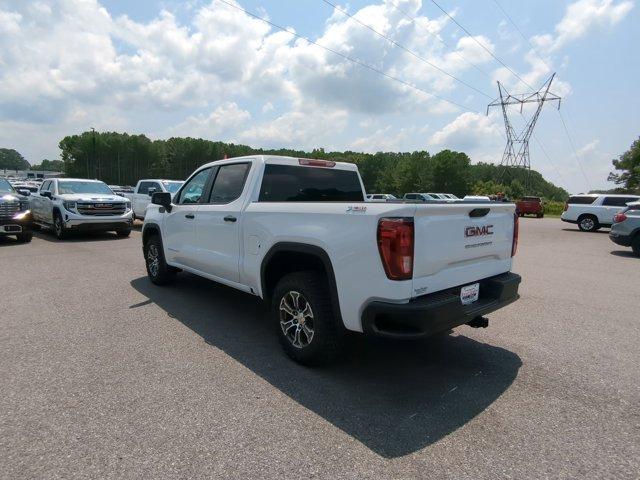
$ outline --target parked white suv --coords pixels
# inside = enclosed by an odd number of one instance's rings
[[[38,193],[30,196],[32,213],[35,223],[40,226],[52,229],[58,239],[63,239],[69,231],[84,231],[88,230],[115,231],[119,237],[129,236],[132,226],[132,217],[131,202],[127,199],[117,195],[102,181],[82,179],[65,179],[50,179],[43,182]]]
[[[623,210],[628,203],[640,200],[640,196],[636,195],[604,194],[583,194],[579,195],[571,196],[565,205],[564,211],[561,216],[562,221],[570,223],[577,224],[579,229],[583,231],[592,232],[604,227],[611,227],[615,214]]]
[[[274,156],[250,156],[214,162],[200,167],[173,197],[167,192],[154,192],[143,226],[143,251],[149,278],[155,284],[167,284],[180,269],[260,297],[270,302],[274,325],[287,355],[302,363],[319,363],[333,359],[344,345],[346,330],[398,338],[420,338],[465,324],[475,327],[486,327],[488,320],[482,316],[517,300],[520,277],[510,272],[517,239],[517,220],[514,203],[365,203],[364,189],[355,164]]]

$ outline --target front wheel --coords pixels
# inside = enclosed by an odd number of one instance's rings
[[[594,232],[600,228],[597,219],[591,215],[582,217],[578,221],[578,226],[581,231],[590,232]]]
[[[32,241],[33,236],[32,232],[25,232],[17,235],[16,237],[19,243],[28,243]]]
[[[637,256],[640,257],[640,234],[636,234],[634,239],[633,240],[631,245],[633,253]]]
[[[67,233],[65,228],[61,214],[58,212],[54,212],[54,220],[53,227],[54,233],[57,239],[62,240],[67,237]]]
[[[165,285],[171,282],[175,276],[176,270],[172,268],[166,263],[163,251],[161,239],[158,235],[152,235],[146,242],[143,249],[148,276],[152,283],[159,285]]]
[[[124,229],[120,230],[117,230],[116,233],[118,237],[123,238],[129,237],[131,233],[131,229]]]
[[[345,331],[333,311],[326,279],[315,271],[304,271],[289,274],[283,277],[276,286],[272,300],[272,313],[279,340],[287,355],[295,361],[304,365],[317,365],[329,363],[339,357],[344,348],[345,338]]]

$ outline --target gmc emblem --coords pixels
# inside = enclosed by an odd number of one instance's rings
[[[493,225],[487,225],[482,227],[476,226],[469,226],[465,227],[465,237],[475,237],[489,235],[493,235]]]

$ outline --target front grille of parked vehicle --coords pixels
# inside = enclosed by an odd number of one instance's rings
[[[125,214],[125,203],[119,202],[114,203],[112,202],[77,202],[77,210],[79,214],[93,216],[113,216]]]
[[[0,204],[0,217],[7,217],[11,218],[20,211],[20,202],[5,202]]]

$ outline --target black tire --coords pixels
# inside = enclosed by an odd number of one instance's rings
[[[333,362],[343,353],[346,339],[346,332],[333,311],[328,284],[324,276],[314,271],[302,271],[289,274],[280,279],[274,290],[271,307],[273,320],[279,340],[284,350],[289,357],[298,363],[305,365],[320,365]],[[292,315],[289,310],[296,311],[296,316]],[[297,303],[294,294],[299,294]],[[310,316],[303,314],[310,311]],[[312,332],[310,339],[308,330]]]
[[[537,218],[543,218],[544,216],[544,214],[543,213],[539,213],[538,215],[537,213]]]
[[[30,243],[32,240],[33,235],[32,232],[26,232],[16,235],[18,242],[23,243]]]
[[[632,241],[631,245],[633,253],[637,256],[640,257],[640,233],[636,234]]]
[[[131,229],[124,229],[120,230],[117,230],[116,233],[118,237],[123,238],[129,237],[131,233]]]
[[[578,223],[578,227],[581,231],[590,232],[594,232],[598,230],[600,226],[596,217],[592,215],[584,215],[579,217],[577,223]]]
[[[150,281],[156,285],[165,285],[171,282],[175,278],[176,270],[166,264],[161,240],[159,235],[153,234],[146,241],[143,249],[147,273]]]
[[[58,240],[64,240],[68,235],[64,226],[62,216],[59,211],[55,211],[53,217],[53,230],[54,234]]]

